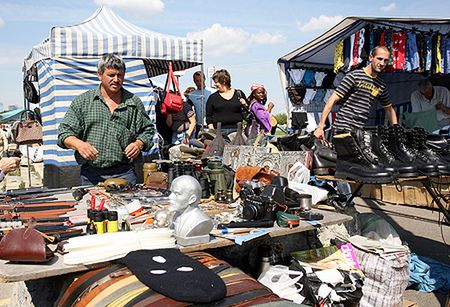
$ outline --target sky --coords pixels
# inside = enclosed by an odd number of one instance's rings
[[[209,68],[225,68],[231,73],[232,88],[238,88],[249,94],[251,84],[256,82],[264,84],[268,93],[268,100],[275,102],[275,113],[287,112],[277,65],[279,58],[302,46],[329,29],[348,16],[383,17],[411,17],[450,18],[450,1],[421,0],[373,1],[361,0],[357,1],[255,0],[81,0],[77,1],[61,0],[0,0],[0,108],[7,109],[11,105],[23,106],[22,77],[22,68],[23,60],[29,53],[32,46],[38,44],[49,36],[51,27],[77,24],[88,18],[102,5],[108,6],[117,14],[129,22],[156,32],[190,38],[204,39],[204,62],[205,72]],[[180,82],[182,91],[188,86],[193,86],[192,75],[199,68],[194,68],[185,72]],[[155,82],[165,82],[160,76]]]

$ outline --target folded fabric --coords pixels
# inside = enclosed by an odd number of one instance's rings
[[[415,255],[417,254],[411,253],[409,260],[409,274],[410,274],[408,286],[412,287],[417,290],[424,292],[431,292],[435,291],[442,292],[448,292],[450,289],[450,266],[431,258]]]
[[[64,246],[64,252],[68,252],[64,257],[64,264],[70,265],[81,264],[85,265],[114,260],[124,257],[129,252],[142,249],[175,248],[175,239],[173,236],[173,231],[166,228],[160,229],[150,229],[134,231],[121,232],[100,234],[94,235],[70,238]]]
[[[408,128],[416,127],[420,127],[424,128],[428,132],[432,132],[440,128],[439,127],[436,116],[436,109],[433,108],[429,110],[422,112],[407,113],[403,113],[403,118],[402,123]]]
[[[175,249],[160,249],[156,250],[140,250],[131,252],[117,262],[125,264],[130,270],[140,281],[152,289],[175,300],[194,303],[210,303],[221,299],[226,296],[227,289],[224,282],[219,276],[197,261]]]

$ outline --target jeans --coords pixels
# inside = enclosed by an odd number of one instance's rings
[[[221,128],[222,136],[226,139],[228,139],[228,136],[229,134],[237,131],[237,128]]]
[[[130,185],[135,185],[137,181],[136,174],[134,168],[131,164],[127,164],[101,169],[87,164],[81,165],[80,177],[81,181],[81,185],[95,185],[106,180],[110,178],[121,178],[127,180]]]

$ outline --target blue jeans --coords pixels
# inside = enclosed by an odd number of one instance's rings
[[[81,185],[95,185],[106,180],[110,178],[122,178],[127,180],[130,185],[135,185],[137,181],[136,174],[134,168],[131,164],[125,164],[102,169],[86,164],[81,166],[80,177]]]
[[[221,132],[223,137],[227,139],[229,134],[237,131],[237,128],[221,128]]]

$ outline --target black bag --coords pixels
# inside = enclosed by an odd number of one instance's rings
[[[23,86],[24,94],[25,99],[30,103],[36,104],[39,103],[39,96],[35,87],[31,81],[27,78],[25,78],[23,82]]]
[[[254,116],[249,107],[250,106],[243,106],[242,104],[242,116],[245,121],[250,124],[254,118]],[[241,98],[245,99],[245,96],[243,96],[243,92],[241,90],[237,89],[236,90],[238,99],[240,100]]]

